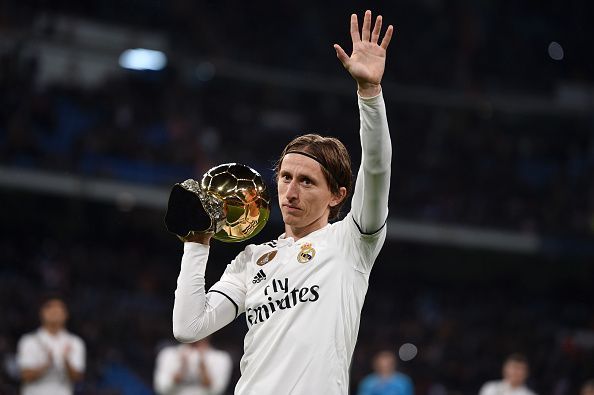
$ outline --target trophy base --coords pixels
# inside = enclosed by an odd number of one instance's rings
[[[165,223],[167,230],[177,235],[183,239],[195,231],[202,231],[207,232],[211,226],[211,219],[204,208],[200,198],[193,192],[189,191],[177,183],[172,189],[165,218]]]

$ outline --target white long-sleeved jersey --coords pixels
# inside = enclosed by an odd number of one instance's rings
[[[209,246],[186,242],[176,293],[173,317],[174,334],[180,341],[193,341],[214,332],[245,312],[248,329],[244,342],[244,354],[240,363],[241,377],[235,389],[235,394],[329,394],[342,395],[348,393],[348,369],[357,338],[361,310],[367,289],[370,271],[385,239],[391,159],[391,145],[382,94],[372,98],[359,98],[363,155],[357,179],[350,212],[344,219],[313,232],[298,240],[282,235],[276,240],[260,245],[249,245],[229,264],[220,280],[206,294],[204,278]]]

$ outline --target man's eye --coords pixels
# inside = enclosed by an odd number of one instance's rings
[[[311,180],[307,179],[303,179],[302,181],[304,185],[311,185]]]
[[[281,178],[282,181],[290,181],[290,177],[287,175],[282,175]]]

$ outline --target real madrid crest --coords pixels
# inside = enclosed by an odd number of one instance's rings
[[[266,264],[272,260],[276,256],[277,252],[277,250],[273,250],[261,256],[256,262],[258,266],[262,266]]]
[[[306,263],[312,260],[314,257],[316,253],[315,249],[312,247],[311,243],[304,243],[301,247],[300,251],[297,256],[297,259],[299,263]]]

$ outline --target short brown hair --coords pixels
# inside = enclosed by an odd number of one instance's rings
[[[40,296],[38,300],[38,304],[41,309],[42,309],[51,302],[55,301],[59,301],[66,306],[68,304],[67,303],[64,296],[59,293],[53,292],[48,292],[41,295]]]
[[[524,365],[529,366],[527,357],[523,354],[519,353],[511,353],[513,354],[508,355],[504,363],[513,362],[524,364]]]
[[[345,187],[347,191],[345,198],[335,206],[330,208],[329,220],[333,220],[338,218],[341,209],[347,198],[351,193],[352,183],[351,161],[350,156],[346,148],[342,142],[336,138],[332,137],[324,137],[317,134],[305,134],[294,138],[284,149],[279,159],[274,166],[275,178],[278,182],[278,177],[284,156],[292,151],[301,151],[311,155],[319,162],[323,173],[332,193],[336,195],[340,193],[340,188]]]

